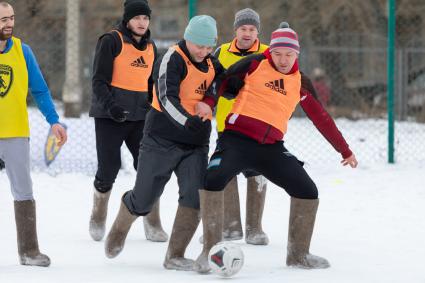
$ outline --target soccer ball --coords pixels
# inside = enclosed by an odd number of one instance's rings
[[[211,248],[208,257],[209,265],[213,272],[223,277],[230,277],[234,275],[239,272],[243,265],[244,261],[244,255],[241,249],[237,244],[230,242],[219,242]]]

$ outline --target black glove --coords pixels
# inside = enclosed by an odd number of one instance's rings
[[[186,130],[197,132],[201,130],[204,126],[204,122],[202,120],[199,116],[192,116],[188,118],[184,126]]]
[[[117,105],[114,105],[110,107],[109,112],[110,115],[113,120],[117,122],[124,122],[126,119],[129,112],[124,110],[123,108]]]
[[[229,93],[234,95],[238,94],[239,90],[243,87],[245,83],[243,79],[242,79],[237,76],[232,76],[227,79],[226,91],[225,89],[225,91]]]

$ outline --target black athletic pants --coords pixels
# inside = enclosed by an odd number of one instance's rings
[[[137,170],[139,148],[143,134],[144,120],[138,121],[127,121],[120,123],[116,122],[111,119],[103,118],[95,118],[96,146],[97,151],[98,167],[94,183],[96,189],[101,192],[107,192],[112,189],[112,186],[121,167],[121,147],[124,142],[132,155],[133,159],[133,167]]]
[[[204,189],[211,191],[219,191],[223,190],[228,182],[236,175],[243,171],[249,170],[253,170],[259,173],[275,184],[284,189],[292,197],[304,199],[318,199],[318,192],[316,186],[302,166],[303,164],[285,148],[282,141],[272,144],[260,144],[256,141],[242,134],[231,131],[225,131],[218,140],[216,149],[210,160],[206,173]]]

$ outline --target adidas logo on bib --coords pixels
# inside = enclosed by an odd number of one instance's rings
[[[265,85],[267,87],[284,95],[286,95],[286,91],[284,89],[284,80],[282,79],[278,80],[276,80],[267,82]]]
[[[131,66],[136,67],[147,68],[148,66],[145,61],[143,57],[144,56],[141,56],[135,60],[131,63]]]
[[[207,88],[207,83],[205,79],[204,82],[199,86],[195,92],[195,93],[203,95],[205,95]]]

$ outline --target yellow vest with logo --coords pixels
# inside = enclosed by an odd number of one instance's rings
[[[236,47],[236,38],[233,41],[222,45],[219,54],[218,59],[224,68],[228,69],[232,65],[247,56],[241,56],[235,53],[239,52]],[[218,101],[216,113],[217,130],[219,133],[223,131],[225,126],[225,120],[228,115],[231,111],[234,100],[229,100],[221,96]],[[269,46],[260,43],[258,38],[249,51],[253,54],[258,54],[264,52]]]
[[[11,49],[6,53],[0,54],[0,138],[29,137],[29,125],[26,99],[28,92],[28,73],[20,39],[12,37],[13,44]]]

